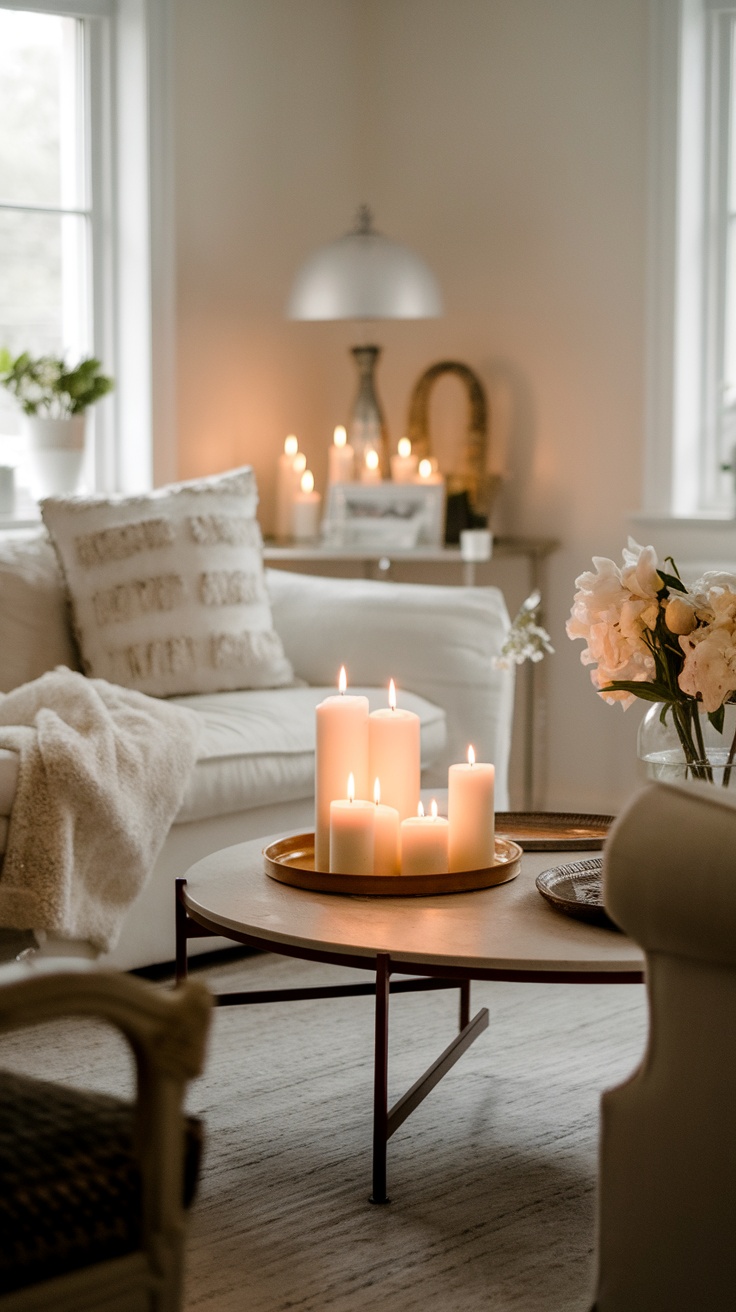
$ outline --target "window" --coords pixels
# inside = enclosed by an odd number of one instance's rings
[[[651,162],[649,411],[644,510],[654,514],[714,517],[732,515],[736,490],[736,471],[723,468],[736,463],[736,118],[736,3],[717,0],[652,0],[652,103]]]
[[[171,364],[173,353],[171,195],[166,49],[169,0],[30,0],[0,0],[0,293],[0,342],[14,351],[61,351],[70,361],[93,352],[116,379],[115,392],[93,408],[94,438],[86,482],[102,490],[137,490],[174,475]],[[12,399],[0,391],[0,461],[21,454],[19,412]],[[154,428],[159,450],[152,450]]]

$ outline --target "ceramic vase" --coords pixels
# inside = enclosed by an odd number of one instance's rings
[[[24,415],[27,458],[27,469],[31,493],[38,500],[50,495],[66,495],[76,492],[79,488],[85,454],[87,419],[86,411],[64,418],[53,418],[37,415]]]

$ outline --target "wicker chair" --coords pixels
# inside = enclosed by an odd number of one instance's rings
[[[199,1160],[199,1122],[183,1116],[182,1103],[187,1081],[201,1072],[211,1000],[204,986],[195,981],[174,992],[156,989],[133,977],[98,971],[88,966],[49,962],[0,969],[0,1033],[73,1015],[101,1017],[122,1032],[134,1053],[137,1076],[136,1103],[0,1071],[0,1309],[4,1312],[53,1307],[54,1312],[144,1312],[173,1312],[181,1306],[185,1209],[194,1192]]]

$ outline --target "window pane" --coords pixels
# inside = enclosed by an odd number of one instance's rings
[[[79,23],[75,18],[0,9],[0,202],[19,204],[79,207],[83,204],[83,151],[81,101],[77,72]]]
[[[14,354],[26,350],[34,354],[53,352],[77,357],[88,347],[82,331],[87,300],[86,259],[87,219],[81,216],[32,213],[0,209],[0,344],[8,347]],[[16,432],[19,426],[17,406],[0,388],[0,432]]]

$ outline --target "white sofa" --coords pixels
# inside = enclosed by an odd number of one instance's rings
[[[385,705],[389,677],[396,679],[401,704],[421,715],[423,786],[445,787],[447,765],[463,758],[471,741],[479,757],[496,763],[497,809],[508,808],[507,774],[513,709],[513,672],[493,666],[510,623],[503,598],[497,589],[428,586],[293,575],[273,570],[266,572],[274,622],[300,685],[295,687],[186,696],[173,699],[196,710],[204,720],[203,744],[183,803],[145,887],[127,915],[118,944],[104,964],[128,970],[174,959],[173,881],[195,861],[224,846],[278,832],[313,827],[314,706],[334,689],[340,664],[346,664],[352,690],[366,690],[373,707]],[[43,533],[0,536],[0,691],[6,692],[60,664],[79,668],[67,617],[64,590],[50,543]],[[0,853],[4,851],[17,777],[17,757],[0,752]],[[44,951],[55,954],[84,951],[83,945],[46,941]],[[192,942],[190,951],[211,950],[217,941]]]

